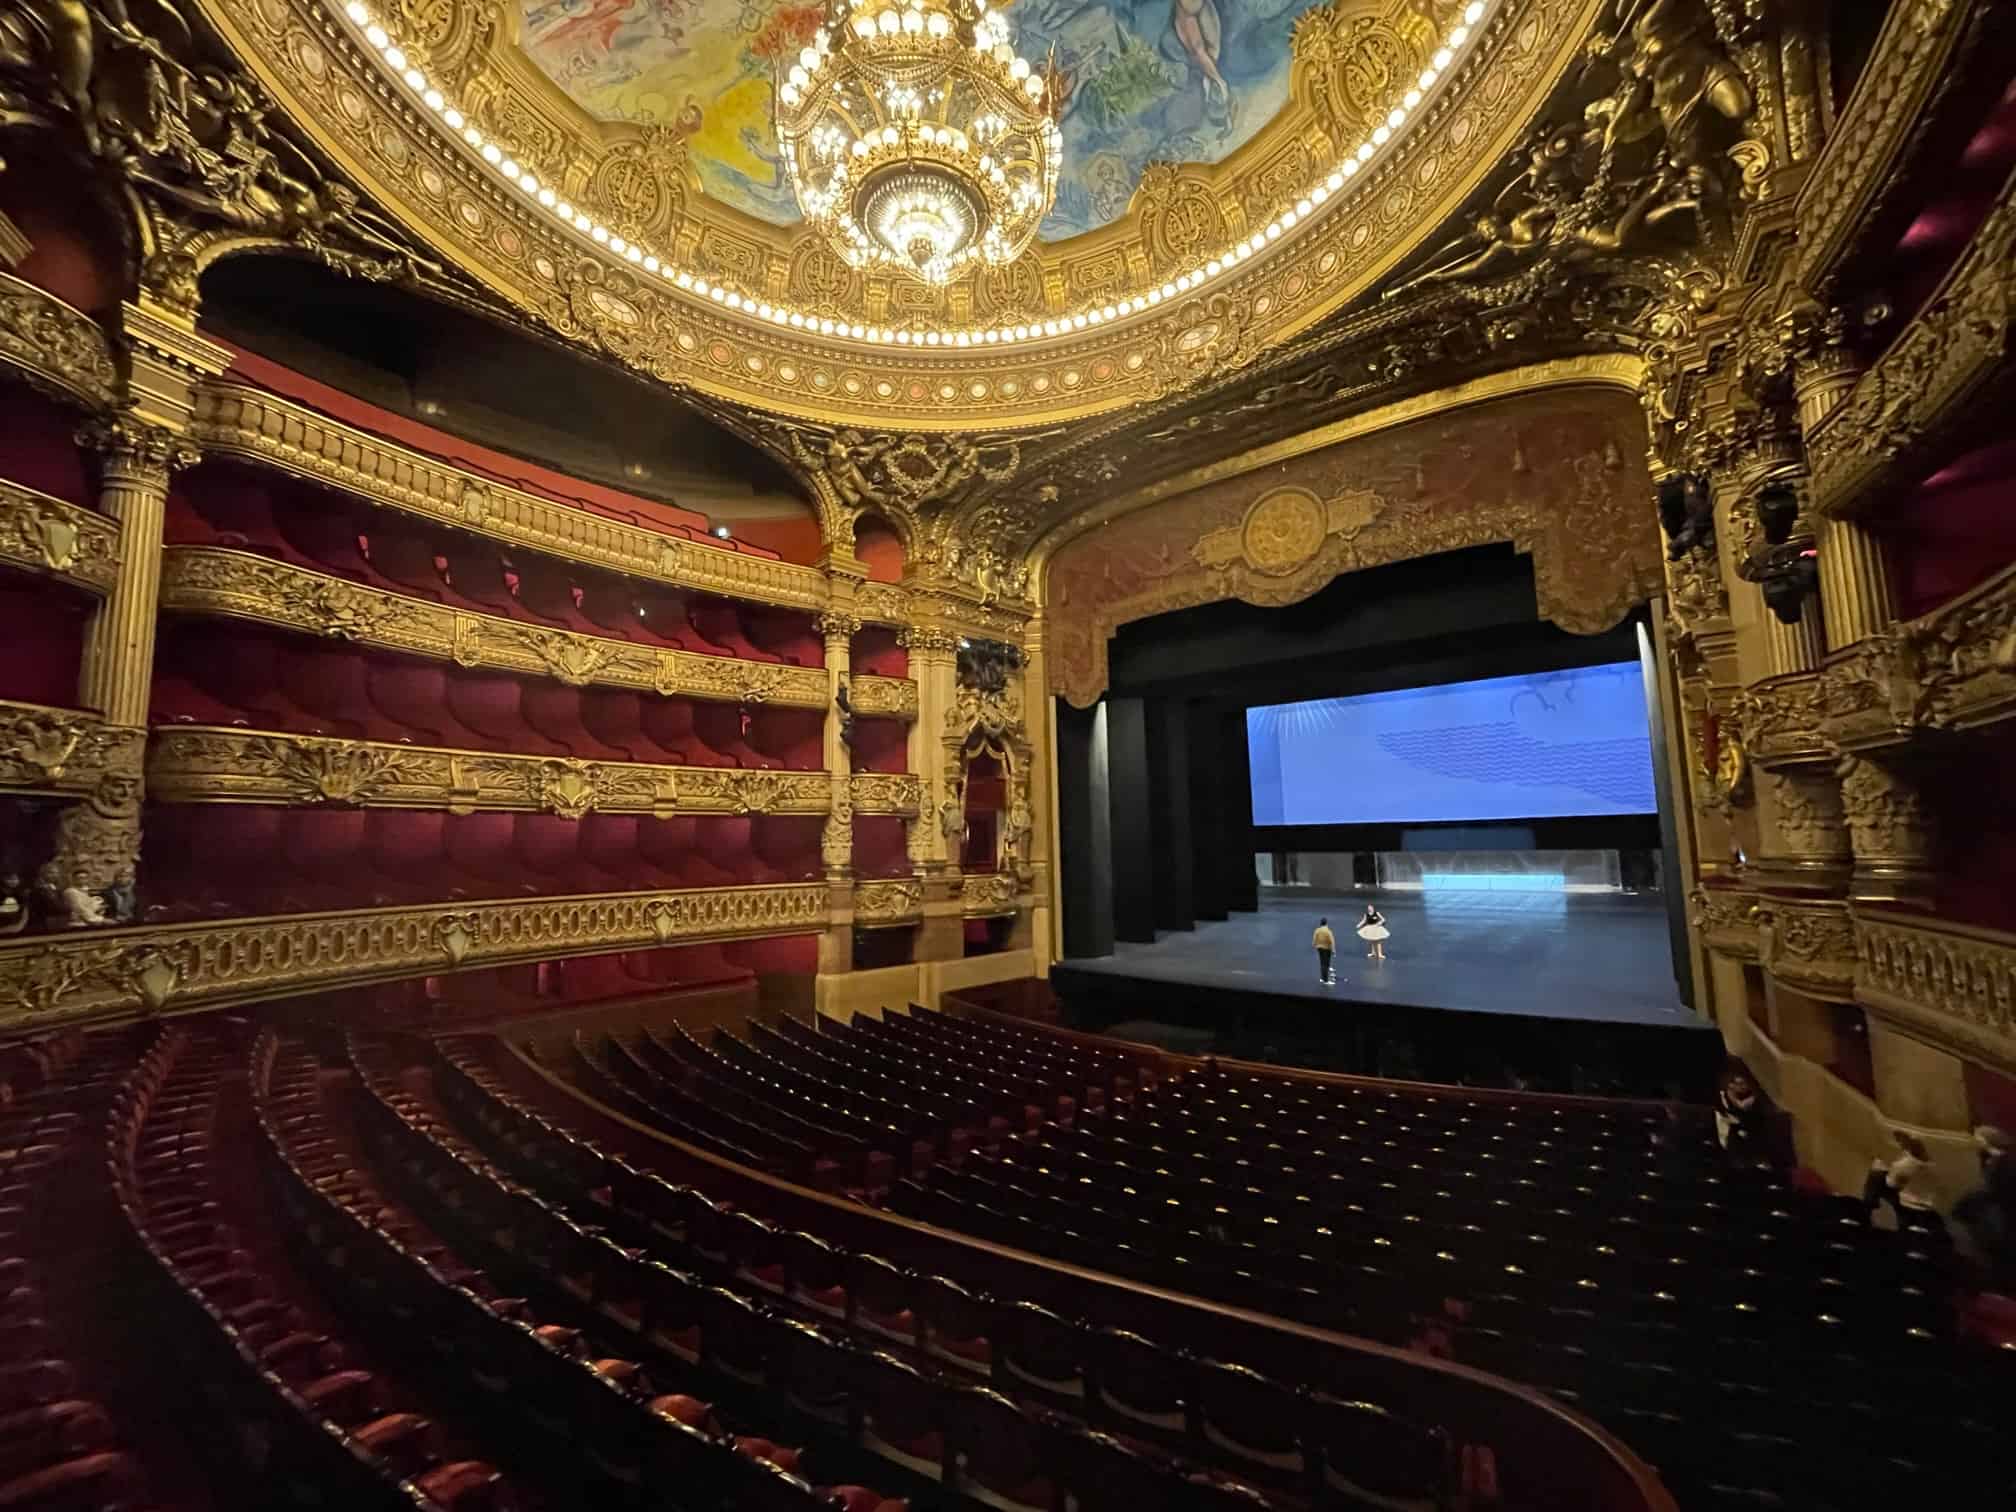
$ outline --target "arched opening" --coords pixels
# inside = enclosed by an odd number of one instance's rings
[[[867,568],[870,581],[894,583],[901,581],[905,565],[905,551],[901,535],[885,517],[869,512],[858,519],[855,526],[855,555]]]

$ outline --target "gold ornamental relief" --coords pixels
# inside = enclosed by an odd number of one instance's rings
[[[1241,529],[1241,545],[1247,565],[1270,576],[1283,576],[1306,564],[1317,552],[1327,531],[1324,505],[1311,493],[1303,489],[1283,489],[1262,497],[1249,511]]]

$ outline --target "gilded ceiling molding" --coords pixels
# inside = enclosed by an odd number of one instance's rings
[[[1233,598],[1260,605],[1297,603],[1345,572],[1464,547],[1505,542],[1532,556],[1541,615],[1576,633],[1598,633],[1663,589],[1662,554],[1644,458],[1642,413],[1622,391],[1629,365],[1613,358],[1555,367],[1545,396],[1518,397],[1522,384],[1491,379],[1359,417],[1198,471],[1188,489],[1176,479],[1087,514],[1106,521],[1049,550],[1043,590],[1050,689],[1084,708],[1105,689],[1107,643],[1119,625],[1165,612]]]
[[[169,1012],[184,1012],[350,985],[536,960],[699,942],[809,933],[826,927],[829,892],[824,882],[447,904],[17,938],[0,943],[0,1030],[13,1033]]]
[[[38,287],[8,273],[0,272],[0,362],[15,368],[36,385],[68,401],[93,409],[108,409],[119,401],[121,386],[119,369],[104,329],[93,319]]]
[[[1254,356],[1344,306],[1407,255],[1419,227],[1441,224],[1497,166],[1527,120],[1579,60],[1579,45],[1611,0],[1497,0],[1464,53],[1406,126],[1333,201],[1235,268],[1191,291],[1164,297],[1156,286],[1206,250],[1194,228],[1247,236],[1298,191],[1298,166],[1347,148],[1356,81],[1405,80],[1403,56],[1374,34],[1360,73],[1335,56],[1321,64],[1334,84],[1301,115],[1293,108],[1227,167],[1174,169],[1136,193],[1136,226],[1086,260],[985,295],[1021,299],[1119,298],[1140,287],[1157,305],[1024,346],[905,347],[810,335],[730,306],[729,299],[816,301],[827,284],[825,261],[796,244],[767,248],[754,223],[732,223],[685,190],[675,143],[632,126],[587,131],[580,113],[486,71],[503,38],[456,64],[471,93],[470,115],[520,153],[522,165],[622,226],[650,217],[720,280],[702,298],[561,227],[444,131],[321,0],[203,0],[200,8],[314,144],[442,258],[547,328],[594,346],[666,382],[733,403],[840,424],[949,431],[1053,422],[1148,400]],[[936,310],[879,310],[865,285],[850,320],[935,319]],[[945,318],[994,319],[975,291],[946,295]],[[1405,37],[1405,6],[1387,31]],[[884,293],[910,298],[907,282]]]
[[[95,794],[106,779],[136,772],[144,733],[136,728],[108,725],[95,712],[0,700],[0,792],[74,797]]]
[[[1917,482],[1917,472],[1944,454],[1947,441],[1991,401],[1988,392],[2007,369],[2012,316],[2016,303],[2016,180],[2012,178],[1941,285],[1842,401],[1805,438],[1811,478],[1808,508],[1818,516],[1848,517]]]
[[[1867,1010],[1913,1035],[2005,1073],[2016,1072],[2016,935],[1886,912],[1859,914],[1856,919],[1856,961],[1853,999]]]
[[[851,801],[855,814],[916,816],[922,809],[922,777],[908,774],[855,773],[850,776]]]
[[[544,812],[575,820],[593,812],[664,817],[703,814],[824,814],[830,806],[831,784],[827,773],[652,764],[513,755],[210,727],[169,726],[154,730],[147,756],[148,797],[159,802],[223,802],[437,809],[459,814],[480,811]]]
[[[827,604],[827,580],[819,570],[666,535],[555,501],[461,470],[418,451],[336,422],[304,406],[246,385],[212,380],[199,387],[188,435],[207,455],[246,459],[343,490],[375,504],[549,554],[700,592],[815,612]]]
[[[1905,189],[1914,148],[1938,116],[1934,100],[1963,76],[1957,62],[1988,35],[1994,0],[1899,0],[1890,6],[1872,50],[1797,196],[1795,210],[1799,234],[1791,275],[1795,286],[1815,291],[1855,248],[1856,238],[1884,201]]]
[[[361,585],[247,552],[203,546],[173,546],[165,549],[159,601],[164,611],[233,617],[461,665],[553,678],[571,685],[615,686],[710,701],[826,709],[830,695],[826,669],[759,662],[652,647],[459,610]]]
[[[34,574],[51,577],[102,596],[111,592],[116,581],[119,562],[119,533],[116,523],[94,511],[11,482],[0,480],[0,562]]]
[[[853,911],[856,924],[867,926],[880,926],[913,923],[923,918],[924,900],[922,884],[908,880],[869,880],[856,883],[853,892]]]

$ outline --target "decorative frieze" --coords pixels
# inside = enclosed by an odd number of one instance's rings
[[[850,700],[853,713],[863,717],[887,717],[914,721],[918,711],[918,692],[915,680],[856,674],[850,681]]]
[[[156,730],[148,753],[149,797],[164,802],[212,801],[441,809],[460,814],[479,810],[545,812],[572,819],[593,812],[657,815],[778,813],[825,814],[832,788],[827,773],[661,765],[477,752],[234,729],[177,726]]]
[[[144,730],[106,724],[96,713],[0,700],[0,791],[69,796],[92,794],[108,776],[137,772]]]
[[[1856,928],[1844,902],[1795,902],[1774,898],[1759,901],[1756,910],[1759,960],[1767,972],[1784,984],[1819,997],[1845,1001],[1852,995],[1856,962]]]
[[[190,433],[207,454],[245,458],[344,490],[381,505],[522,546],[692,590],[787,608],[818,610],[828,602],[827,579],[816,569],[676,538],[561,503],[455,468],[420,452],[352,428],[259,389],[217,381],[200,387]]]
[[[854,917],[858,925],[879,926],[915,922],[923,916],[923,886],[917,882],[904,880],[871,880],[856,883],[853,892]]]
[[[1887,914],[1862,914],[1857,918],[1854,999],[1870,1011],[1895,1022],[1917,1036],[1942,1044],[1962,1055],[2007,1071],[2016,1071],[2016,935],[1932,921],[1918,921]]]
[[[0,563],[41,575],[51,576],[101,595],[109,593],[118,579],[119,535],[117,523],[93,511],[24,486],[0,480]]]
[[[1847,655],[1830,663],[1824,675],[1823,728],[1828,740],[1845,750],[1871,749],[1901,743],[1921,729],[1965,729],[1997,721],[2016,711],[2016,568],[2009,568],[1936,610],[1858,645]]]
[[[1689,920],[1707,948],[1738,959],[1756,960],[1759,954],[1758,899],[1754,893],[1697,888],[1689,896]]]
[[[1827,745],[1821,730],[1822,685],[1819,675],[1809,673],[1769,678],[1735,694],[1733,712],[1745,751],[1756,763],[1767,767],[1786,762],[1809,762],[1827,755]]]
[[[0,946],[0,1029],[10,1033],[162,1011],[185,1011],[360,983],[532,960],[697,942],[812,932],[827,925],[828,888],[822,883],[592,895],[382,909],[18,939]]]
[[[858,814],[915,816],[922,810],[923,778],[910,774],[854,773],[850,779],[853,810]]]
[[[903,626],[909,623],[911,614],[910,597],[906,590],[895,584],[865,580],[858,586],[853,602],[853,610],[866,622],[890,626]]]
[[[93,409],[108,408],[118,400],[120,383],[118,367],[104,329],[88,316],[40,288],[10,274],[0,273],[0,361],[22,370],[32,382]]]
[[[615,686],[711,701],[824,709],[829,701],[826,669],[715,657],[599,637],[463,611],[369,587],[246,552],[184,545],[166,550],[159,601],[163,610],[229,616],[472,667],[549,677],[571,685]]]

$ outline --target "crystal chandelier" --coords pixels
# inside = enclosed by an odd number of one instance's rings
[[[776,126],[796,198],[804,215],[854,268],[896,270],[941,285],[976,263],[1006,264],[1025,251],[1054,200],[1063,144],[1051,110],[1049,80],[1014,51],[1005,15],[986,0],[828,0],[823,25],[776,80]]]

